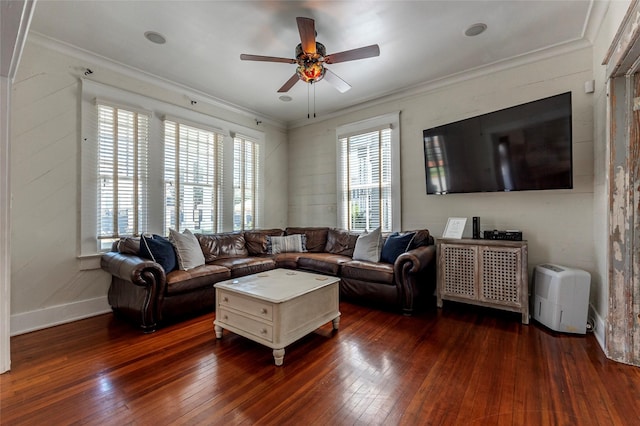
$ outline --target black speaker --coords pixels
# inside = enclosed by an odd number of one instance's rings
[[[473,239],[480,239],[480,218],[478,217],[473,217]]]

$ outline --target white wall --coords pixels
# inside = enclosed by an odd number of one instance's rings
[[[520,229],[529,243],[529,268],[544,262],[553,262],[594,272],[596,263],[593,233],[593,95],[584,93],[584,82],[593,79],[592,50],[587,47],[569,53],[481,76],[423,93],[409,96],[290,130],[289,137],[289,225],[319,225],[336,226],[336,153],[335,130],[337,126],[393,111],[401,110],[402,229],[428,228],[434,236],[442,235],[448,216],[468,217],[464,237],[471,237],[471,217],[481,216],[481,229]],[[424,129],[568,91],[572,91],[574,190],[536,191],[505,193],[455,194],[440,196],[426,194],[422,133]]]
[[[11,333],[15,334],[110,310],[105,299],[111,276],[99,269],[84,270],[86,263],[78,260],[80,158],[79,151],[80,112],[79,107],[80,78],[87,67],[93,70],[90,79],[178,105],[190,106],[187,96],[164,85],[132,78],[129,73],[116,71],[100,62],[67,53],[30,37],[24,51],[21,64],[14,82],[12,96],[11,161],[11,188],[13,196],[12,220],[11,293]],[[233,123],[265,132],[266,144],[265,227],[285,227],[287,223],[286,169],[280,167],[287,162],[287,137],[285,129],[264,123],[258,126],[253,117],[208,104],[201,99],[193,109]]]
[[[608,103],[607,91],[606,68],[602,63],[631,1],[611,1],[593,44],[593,64],[595,84],[594,103],[594,219],[594,239],[599,243],[595,245],[596,253],[596,261],[594,265],[594,280],[603,285],[592,285],[591,303],[596,321],[596,335],[604,347],[604,326],[608,311],[608,293],[609,287],[607,275],[608,269],[607,237],[608,233],[608,169],[609,159],[607,127]]]

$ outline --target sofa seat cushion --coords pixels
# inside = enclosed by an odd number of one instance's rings
[[[297,269],[298,267],[298,261],[301,255],[309,253],[295,252],[291,252],[289,253],[280,253],[274,256],[274,259],[276,263],[276,268]]]
[[[341,276],[345,278],[352,278],[358,280],[378,283],[390,285],[394,285],[394,268],[392,264],[363,261],[356,261],[352,260],[342,265],[341,270]]]
[[[326,253],[301,253],[297,262],[298,268],[325,274],[329,274],[335,276],[339,275],[341,265],[352,260],[350,257],[336,254]]]
[[[167,294],[171,295],[196,290],[194,289],[205,288],[223,280],[231,278],[231,273],[230,269],[223,266],[217,265],[206,264],[186,271],[182,270],[175,270],[166,274],[167,286]]]
[[[213,261],[212,265],[222,266],[230,270],[232,278],[239,277],[275,269],[276,263],[274,259],[270,257],[246,257],[242,258],[238,257],[239,258],[226,258]]]

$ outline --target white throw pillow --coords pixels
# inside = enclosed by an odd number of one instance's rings
[[[175,247],[178,260],[179,269],[184,270],[188,270],[205,264],[205,258],[197,238],[187,228],[182,234],[173,229],[170,229],[169,239],[174,246]]]
[[[379,227],[369,233],[365,232],[359,236],[356,242],[352,258],[356,260],[375,262],[379,262],[382,248],[382,236],[380,227]]]

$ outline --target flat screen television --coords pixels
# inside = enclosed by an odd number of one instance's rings
[[[427,194],[434,194],[569,189],[573,189],[572,170],[572,121],[571,92],[554,96],[429,129],[423,131]]]

